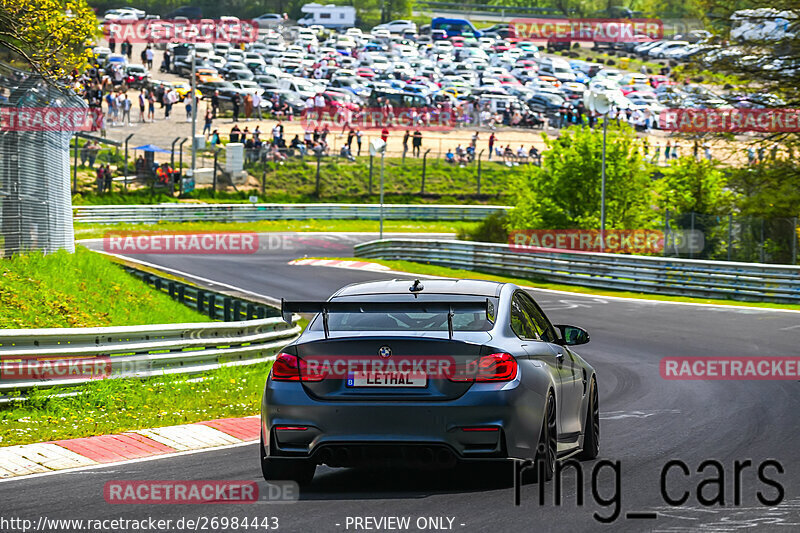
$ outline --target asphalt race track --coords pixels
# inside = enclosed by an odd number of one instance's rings
[[[544,503],[540,503],[538,483],[523,486],[520,506],[515,506],[510,473],[481,469],[449,471],[351,471],[319,467],[313,485],[300,494],[300,502],[239,505],[108,505],[103,499],[103,483],[113,480],[257,480],[262,484],[256,444],[193,454],[0,483],[0,515],[27,518],[141,518],[278,517],[279,531],[314,532],[365,531],[354,528],[352,517],[411,517],[409,531],[415,531],[420,517],[446,517],[442,527],[464,532],[539,531],[800,531],[800,385],[795,381],[666,381],[659,376],[659,361],[666,356],[797,356],[800,343],[800,313],[635,301],[532,290],[552,320],[588,328],[592,341],[577,350],[598,369],[601,412],[601,460],[583,463],[583,483],[577,484],[574,469],[564,471],[560,505],[554,503],[555,481],[545,485]],[[347,283],[398,276],[390,274],[321,267],[289,266],[286,261],[303,256],[352,256],[352,244],[375,236],[316,234],[295,242],[294,249],[267,249],[254,256],[136,256],[143,260],[273,297],[320,300]],[[681,506],[671,506],[661,492],[661,471],[671,459],[685,464],[688,474],[673,466],[665,478],[668,498],[688,497]],[[734,471],[736,462],[750,461],[751,465]],[[703,502],[721,495],[725,504]],[[656,513],[654,518],[636,513]]]

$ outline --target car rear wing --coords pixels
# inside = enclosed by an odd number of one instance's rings
[[[379,301],[367,301],[361,302],[345,301],[304,301],[288,302],[281,298],[281,314],[286,323],[291,323],[292,313],[313,313],[322,315],[325,338],[329,337],[328,317],[329,313],[379,313],[402,312],[437,313],[447,313],[449,339],[453,339],[453,317],[456,311],[485,313],[488,321],[494,322],[491,302],[489,298],[484,299],[449,301],[420,301],[416,300],[395,302]]]

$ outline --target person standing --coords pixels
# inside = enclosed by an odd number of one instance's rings
[[[115,32],[111,32],[109,36],[108,42],[109,48],[112,54],[114,54],[116,50],[116,45]]]
[[[389,142],[388,141],[389,132],[388,128],[384,126],[384,127],[381,132],[381,140],[385,143]]]
[[[353,129],[351,128],[348,133],[346,144],[349,150],[352,152],[352,143],[355,137],[355,133]]]
[[[213,119],[213,115],[210,109],[207,109],[204,119],[204,124],[203,133],[204,135],[211,132],[212,125]]]
[[[412,146],[412,152],[415,157],[420,157],[421,148],[422,144],[422,135],[419,129],[416,129],[413,135]]]
[[[138,96],[140,114],[139,115],[139,122],[145,122],[145,115],[147,99],[145,89],[142,89]]]
[[[362,149],[362,133],[360,130],[356,130],[357,151],[357,154],[359,157]]]
[[[669,162],[671,155],[671,141],[668,140],[665,149],[665,159],[668,163]]]
[[[247,93],[244,97],[244,107],[245,118],[248,122],[252,114],[253,108],[253,99],[251,94]]]
[[[152,70],[153,66],[154,55],[154,51],[149,44],[145,50],[145,54],[146,62],[148,70]]]
[[[256,92],[252,94],[252,99],[253,115],[257,117],[259,120],[263,120],[261,108],[262,96]]]
[[[96,172],[96,182],[97,190],[98,194],[103,194],[105,185],[105,169],[103,165],[100,165]]]
[[[410,137],[410,131],[407,129],[404,134],[402,142],[403,148],[403,154],[402,156],[404,159],[406,155],[408,150],[408,144]]]
[[[238,122],[239,110],[240,112],[241,99],[238,93],[234,93],[231,100],[233,109],[233,122]]]
[[[494,132],[492,132],[488,140],[488,144],[489,154],[488,159],[491,160],[493,152],[493,149],[496,141],[496,137]]]
[[[187,95],[187,96],[184,101],[185,101],[186,118],[187,122],[191,122],[192,118],[192,114],[193,110],[192,101],[191,95]]]
[[[121,100],[122,118],[122,122],[123,126],[127,123],[128,126],[131,126],[131,118],[130,114],[132,103],[128,97],[126,92]]]
[[[651,161],[652,164],[658,165],[659,163],[660,157],[661,147],[659,143],[656,143],[656,144],[653,157]]]
[[[162,70],[163,70],[168,73],[171,72],[171,55],[169,51],[170,50],[165,50],[164,55],[163,53]]]
[[[132,45],[129,39],[126,39],[125,43],[126,49],[125,55],[126,54],[129,61],[129,63],[132,58]]]
[[[150,122],[154,122],[155,104],[155,96],[152,90],[148,93],[148,119]]]
[[[211,98],[211,103],[213,118],[217,118],[217,114],[219,107],[220,102],[219,99],[219,91],[215,90]]]
[[[112,182],[113,176],[109,164],[106,164],[104,168],[105,169],[104,174],[104,187],[106,192],[112,192]]]

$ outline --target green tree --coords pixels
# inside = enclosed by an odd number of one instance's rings
[[[657,198],[656,203],[660,209],[678,213],[696,212],[708,215],[717,215],[729,213],[733,203],[733,194],[730,190],[726,189],[727,183],[724,173],[707,160],[698,160],[688,157],[684,157],[663,170],[663,178],[656,183]]]
[[[0,0],[0,47],[10,52],[15,59],[22,62],[47,79],[55,80],[60,79],[74,70],[81,70],[87,66],[89,46],[97,30],[97,19],[84,0]]]
[[[572,127],[562,131],[559,138],[544,137],[548,150],[544,152],[542,168],[534,167],[515,183],[515,207],[509,214],[508,229],[569,229],[573,228],[600,229],[602,129],[598,128]],[[608,133],[606,164],[606,228],[633,229],[648,227],[652,221],[650,169],[642,157],[635,134],[629,126],[623,124],[619,127],[610,124]]]

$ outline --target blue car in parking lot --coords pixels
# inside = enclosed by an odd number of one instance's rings
[[[262,404],[260,462],[266,480],[293,480],[304,486],[312,481],[317,465],[348,467],[379,465],[442,468],[473,461],[508,463],[509,459],[536,460],[547,480],[553,475],[556,461],[568,457],[595,458],[599,449],[599,406],[595,370],[570,347],[588,342],[588,332],[575,326],[552,325],[534,299],[525,291],[512,284],[473,280],[393,280],[345,286],[325,302],[283,302],[282,313],[290,321],[293,313],[315,313],[305,332],[277,356],[265,385]]]

